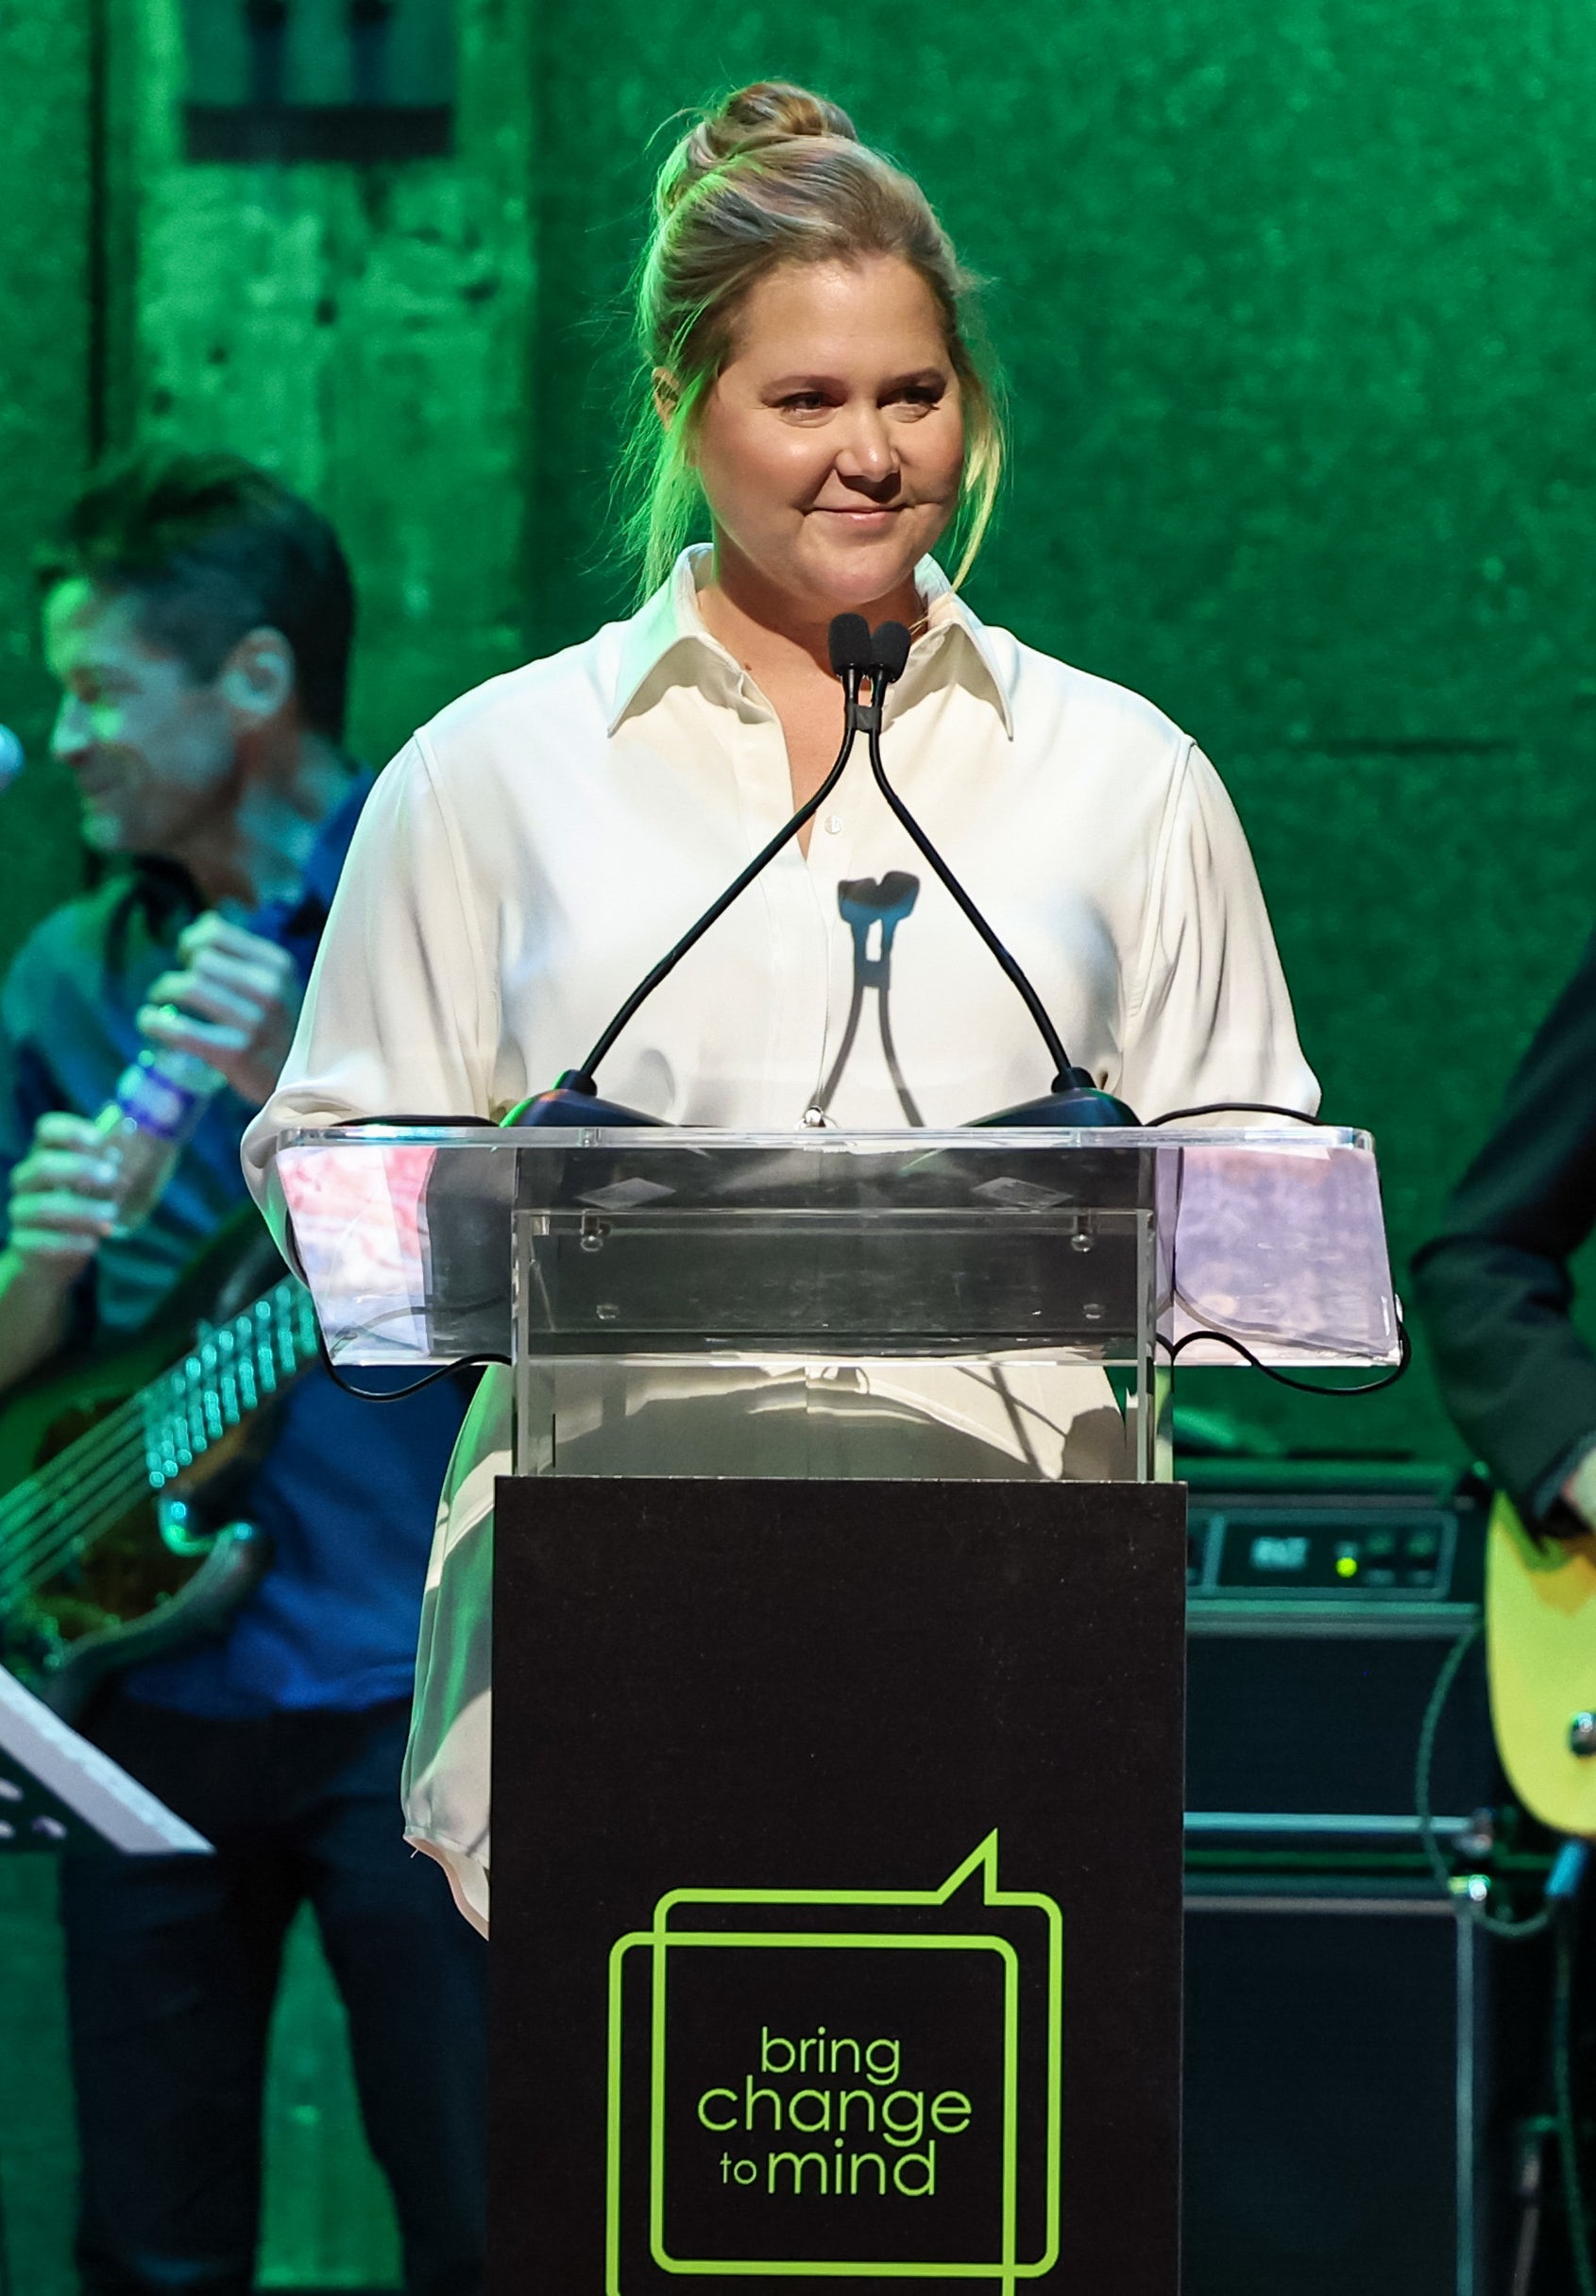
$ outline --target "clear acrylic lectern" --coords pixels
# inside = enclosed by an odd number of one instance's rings
[[[289,1135],[277,1159],[298,1256],[337,1365],[415,1367],[488,1356],[512,1366],[515,1472],[494,1486],[492,1691],[493,2125],[489,2296],[670,2296],[734,2282],[797,2292],[855,2285],[1175,2296],[1178,2289],[1185,1509],[1162,1426],[1163,1355],[1323,1366],[1391,1363],[1401,1342],[1368,1139],[1340,1131],[727,1134],[375,1125]]]
[[[1152,1481],[1171,1471],[1160,1404],[1160,1341],[1200,1362],[1242,1360],[1207,1332],[1234,1338],[1269,1364],[1376,1365],[1394,1362],[1400,1338],[1368,1135],[1304,1125],[1288,1131],[735,1134],[705,1131],[533,1131],[374,1125],[288,1134],[278,1160],[298,1254],[335,1364],[424,1366],[485,1355],[516,1365],[516,1467],[518,1473],[994,1476]],[[1105,1384],[1079,1375],[1108,1369],[1124,1417],[1117,1437],[1103,1424]]]

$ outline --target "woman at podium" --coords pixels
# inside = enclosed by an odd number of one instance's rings
[[[384,774],[361,820],[280,1086],[246,1138],[246,1166],[263,1202],[279,1133],[396,1110],[501,1115],[572,1065],[638,979],[824,780],[838,747],[842,698],[828,658],[828,625],[844,611],[908,626],[908,665],[887,696],[882,740],[894,784],[1032,980],[1075,1062],[1147,1118],[1194,1103],[1316,1105],[1256,876],[1237,818],[1207,758],[1152,705],[981,622],[961,594],[993,513],[1005,450],[994,395],[965,327],[969,281],[925,196],[824,100],[790,86],[756,84],[693,126],[662,169],[637,302],[646,392],[631,456],[645,602],[631,619],[465,695],[419,731]],[[672,1124],[754,1130],[960,1126],[1046,1090],[1048,1056],[1019,996],[885,804],[862,763],[626,1025],[604,1066],[603,1094]],[[452,1465],[429,1590],[406,1802],[412,1837],[445,1862],[465,1912],[485,1923],[488,1544],[492,1477],[506,1465],[506,1380],[488,1374]],[[1014,1411],[943,1410],[914,1377],[876,1366],[871,1440],[894,1415],[915,1473],[969,1472],[969,1447],[1011,1445]],[[1034,1472],[1104,1474],[1114,1423],[1101,1372],[1082,1372],[1091,1393],[1022,1402]]]

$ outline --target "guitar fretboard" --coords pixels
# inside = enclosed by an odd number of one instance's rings
[[[307,1367],[317,1353],[317,1333],[311,1295],[294,1279],[288,1278],[223,1325],[202,1326],[195,1346],[180,1363],[142,1389],[0,1498],[0,1616],[120,1522],[146,1492],[160,1492]]]
[[[146,1471],[150,1488],[161,1490],[285,1385],[315,1355],[317,1343],[314,1311],[310,1293],[293,1278],[286,1278],[227,1324],[202,1331],[193,1351],[179,1365],[145,1388],[142,1397]]]

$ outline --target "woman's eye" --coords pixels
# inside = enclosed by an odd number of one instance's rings
[[[938,382],[897,388],[878,403],[884,407],[907,406],[917,412],[932,409],[941,402],[945,393],[945,385]],[[840,402],[823,390],[787,393],[775,402],[779,411],[807,415],[830,411]]]

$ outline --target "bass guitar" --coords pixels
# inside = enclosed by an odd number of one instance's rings
[[[260,1289],[268,1269],[282,1265],[252,1209],[225,1228],[171,1295],[159,1315],[127,1344],[55,1365],[0,1402],[0,1656],[68,1720],[79,1712],[108,1675],[219,1631],[270,1567],[268,1542],[250,1522],[228,1519],[229,1488],[266,1448],[273,1403],[317,1357],[317,1335],[310,1293],[290,1275]]]

